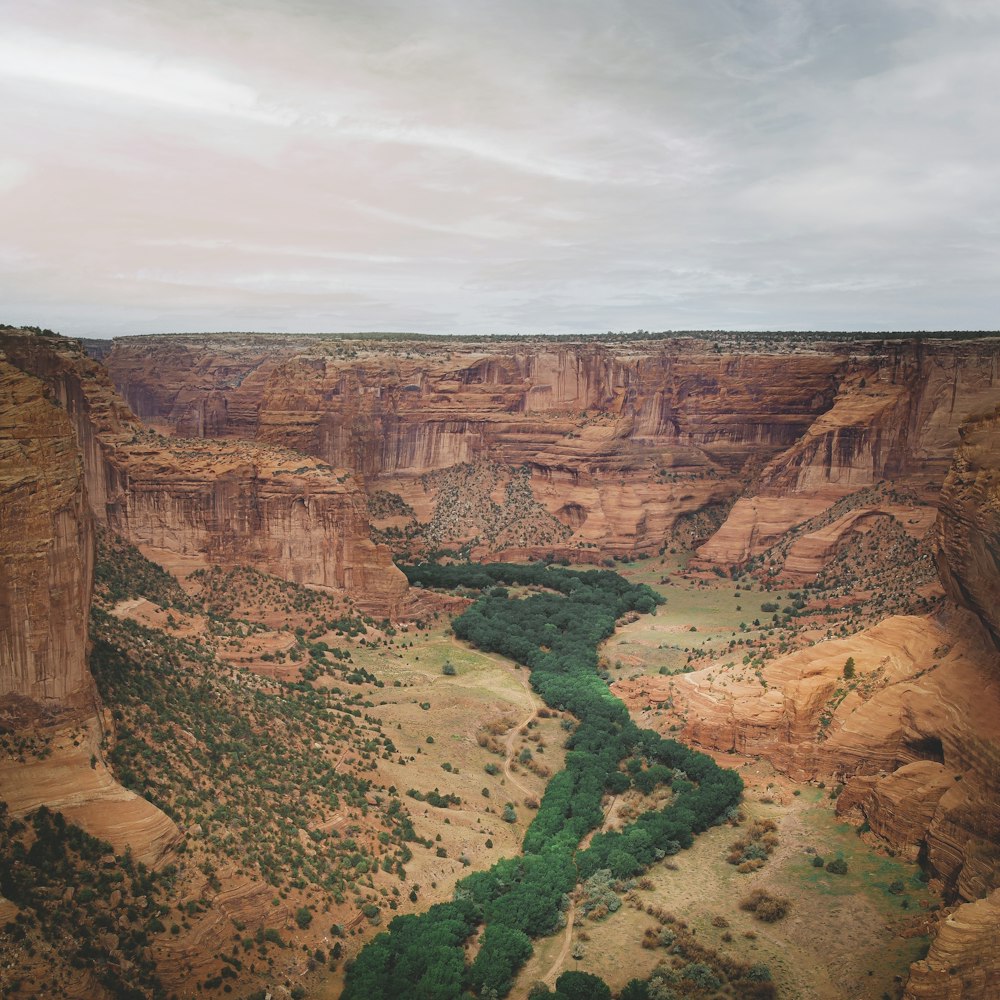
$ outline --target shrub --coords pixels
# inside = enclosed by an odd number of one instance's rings
[[[783,918],[787,913],[791,902],[786,898],[774,896],[761,889],[756,889],[740,901],[740,908],[753,913],[756,918],[765,922],[774,922]]]
[[[302,906],[296,912],[295,917],[296,923],[300,929],[304,930],[308,928],[313,920],[313,916],[308,907]]]
[[[836,858],[826,864],[826,870],[832,874],[841,875],[846,875],[848,871],[848,866],[846,861],[842,858]]]

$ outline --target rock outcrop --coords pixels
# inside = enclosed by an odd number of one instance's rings
[[[788,449],[770,459],[750,487],[751,496],[737,504],[717,535],[699,550],[699,558],[709,564],[740,565],[767,548],[770,539],[795,527],[841,497],[886,479],[931,492],[937,489],[949,467],[964,422],[977,411],[995,406],[1000,386],[997,373],[1000,347],[994,340],[952,344],[918,341],[853,355],[833,402]],[[748,511],[767,510],[767,534],[758,531],[758,519]]]
[[[23,752],[0,754],[0,797],[16,815],[47,805],[122,851],[130,846],[136,858],[150,864],[157,862],[179,835],[174,823],[151,803],[118,785],[103,762],[95,688],[88,664],[88,623],[93,585],[94,530],[73,423],[43,382],[0,358],[0,728],[24,740]]]
[[[745,493],[756,509],[737,504],[723,534],[700,553],[711,564],[745,561],[772,538],[863,485],[901,476],[940,483],[964,418],[996,395],[997,341],[861,343],[801,340],[795,347],[724,336],[713,346],[702,339],[509,343],[447,339],[353,340],[343,337],[234,336],[119,338],[106,360],[117,387],[141,417],[162,429],[189,436],[229,435],[279,444],[361,472],[371,488],[396,493],[424,524],[433,520],[439,495],[427,474],[481,461],[528,468],[532,498],[570,530],[568,537],[512,546],[453,518],[452,543],[472,542],[478,552],[576,552],[581,559],[594,547],[611,554],[658,549],[680,517]]]
[[[986,898],[960,906],[941,921],[927,957],[913,964],[903,1000],[967,1000],[973,998],[996,1000],[1000,995],[1000,889]]]
[[[362,607],[382,615],[396,615],[404,606],[408,589],[404,576],[393,565],[388,548],[370,542],[365,495],[355,474],[314,459],[263,443],[167,439],[145,429],[118,396],[103,367],[85,356],[77,342],[7,331],[0,335],[0,344],[12,363],[43,380],[71,418],[82,452],[89,497],[97,519],[173,568],[218,565],[228,568],[246,564],[295,581],[346,590]]]
[[[941,497],[937,534],[938,544],[938,563],[942,582],[952,599],[973,609],[989,630],[996,644],[1000,649],[1000,412],[996,411],[972,421],[963,428],[963,440],[945,482]]]
[[[88,617],[92,586],[94,537],[84,486],[82,466],[69,419],[48,397],[41,382],[0,359],[0,716],[9,725],[40,712],[55,714],[93,711],[93,684],[86,663]]]
[[[833,398],[841,358],[809,354],[789,358],[778,374],[768,356],[724,357],[687,342],[623,349],[600,343],[571,345],[447,342],[359,342],[319,338],[163,338],[118,341],[106,361],[119,389],[144,420],[184,435],[234,435],[293,448],[362,473],[371,487],[398,494],[423,522],[432,522],[440,496],[427,474],[483,462],[529,468],[532,499],[571,531],[569,550],[599,548],[617,554],[659,547],[679,515],[722,500],[737,490],[734,476],[750,458],[770,457],[792,443]],[[472,542],[482,551],[550,551],[562,538],[531,547],[478,534],[476,525],[455,521],[449,544]]]

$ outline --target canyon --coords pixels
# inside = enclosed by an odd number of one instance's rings
[[[41,380],[69,417],[83,453],[87,495],[96,521],[150,553],[167,565],[234,567],[249,564],[295,581],[349,591],[362,607],[384,615],[397,614],[408,587],[386,549],[369,540],[364,495],[353,472],[274,446],[249,442],[166,439],[146,429],[123,403],[102,366],[88,358],[75,342],[45,340],[12,332],[0,335],[0,349],[12,364]]]
[[[780,535],[841,497],[884,479],[907,484],[929,503],[944,479],[964,419],[995,404],[1000,348],[996,341],[827,341],[804,338],[776,347],[722,334],[715,343],[699,339],[580,343],[405,340],[262,336],[118,338],[104,361],[118,389],[139,416],[162,430],[186,436],[237,437],[291,448],[355,471],[374,489],[399,497],[398,509],[433,528],[428,544],[490,555],[529,557],[558,551],[569,558],[656,552],[679,522],[706,509],[729,519],[698,553],[709,564],[741,563],[758,554]],[[484,523],[479,502],[457,512],[447,499],[455,470],[488,463],[526,470],[528,501],[516,532]],[[482,500],[504,501],[505,482],[484,488]]]
[[[479,560],[644,561],[682,550],[686,586],[739,587],[750,619],[772,591],[800,587],[801,608],[780,610],[771,629],[788,637],[749,651],[741,667],[731,645],[686,667],[616,679],[612,687],[642,724],[731,760],[764,760],[792,781],[842,785],[835,807],[878,849],[921,863],[944,902],[929,953],[912,965],[906,998],[995,997],[1000,880],[1000,339],[758,339],[748,335],[577,341],[233,335],[126,337],[86,353],[76,341],[0,329],[0,556],[0,720],[6,733],[50,732],[49,754],[0,764],[2,796],[18,815],[45,804],[151,865],[163,865],[182,835],[174,819],[118,782],[105,754],[115,726],[86,666],[96,532],[117,536],[182,580],[249,567],[343,601],[344,608],[401,625],[442,604],[409,587],[392,560],[442,553]],[[264,887],[233,872],[231,888],[245,918],[264,903]],[[119,613],[159,627],[168,612],[136,601]],[[192,613],[184,620],[208,636],[212,619]],[[225,922],[204,935],[219,948]]]

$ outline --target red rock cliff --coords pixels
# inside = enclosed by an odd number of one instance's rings
[[[104,763],[94,684],[88,665],[88,621],[92,589],[94,548],[93,519],[87,500],[82,464],[72,423],[43,382],[13,366],[0,354],[0,721],[4,729],[34,735],[41,726],[48,742],[47,754],[0,755],[0,794],[14,814],[22,814],[45,804],[122,850],[128,845],[138,859],[150,864],[157,862],[179,834],[173,822],[153,805],[117,784]]]
[[[945,482],[941,497],[937,530],[939,572],[946,590],[955,602],[970,607],[983,622],[1000,649],[1000,411],[971,420],[963,429],[963,440]]]
[[[65,413],[50,400],[42,383],[3,360],[0,364],[0,712],[16,717],[23,711],[33,714],[32,706],[53,711],[85,711],[93,708],[93,685],[86,663],[88,618],[93,574],[93,531],[83,483],[82,466],[71,424]]]
[[[295,581],[344,589],[364,607],[381,614],[396,614],[406,599],[407,583],[392,563],[388,550],[370,542],[364,495],[354,474],[284,449],[261,443],[168,440],[146,431],[116,393],[103,367],[85,356],[76,342],[8,332],[0,336],[0,344],[12,362],[43,379],[72,419],[83,454],[89,495],[97,518],[136,544],[155,550],[160,562],[199,562],[230,567],[249,564]]]
[[[890,475],[944,476],[964,416],[996,392],[996,342],[806,343],[791,348],[729,338],[715,347],[701,340],[603,342],[363,341],[337,337],[232,336],[120,338],[106,360],[121,393],[143,418],[185,435],[230,435],[280,444],[359,471],[375,487],[399,494],[426,523],[440,513],[441,481],[427,475],[482,460],[530,469],[533,498],[568,531],[557,533],[561,548],[624,552],[659,548],[678,516],[750,491],[776,507],[757,516],[739,507],[722,541],[702,554],[710,562],[740,561],[763,546],[768,522],[780,533],[844,494]],[[468,541],[480,530],[466,518],[448,517],[449,542]],[[477,538],[487,548],[502,549],[503,541]]]

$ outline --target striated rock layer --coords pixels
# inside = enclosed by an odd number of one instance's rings
[[[973,998],[996,1000],[1000,995],[1000,889],[983,899],[961,906],[942,921],[926,958],[913,964],[903,1000],[967,1000]]]
[[[940,575],[947,592],[958,603],[971,607],[988,628],[996,644],[1000,649],[1000,410],[970,422],[963,430],[963,442],[957,453],[942,490],[937,533]]]
[[[751,497],[737,504],[725,525],[697,553],[708,564],[739,565],[764,551],[782,533],[795,527],[840,497],[883,480],[902,482],[932,497],[948,469],[964,422],[985,407],[994,407],[1000,395],[998,364],[1000,349],[995,339],[961,343],[915,342],[891,345],[880,351],[870,344],[867,356],[855,355],[832,403],[789,448],[769,460],[751,486]],[[759,530],[759,510],[767,511],[767,533]]]
[[[998,394],[997,370],[1000,342],[988,340],[841,343],[803,339],[794,347],[731,337],[714,346],[700,339],[555,342],[550,341],[362,340],[316,336],[206,336],[119,338],[105,360],[118,388],[144,420],[188,436],[230,435],[280,444],[359,471],[373,487],[400,495],[422,521],[432,521],[440,495],[429,473],[486,461],[529,468],[533,498],[568,529],[568,536],[531,543],[484,535],[477,524],[452,518],[450,542],[474,542],[480,551],[600,548],[603,553],[648,551],[660,546],[679,516],[734,498],[749,487],[755,510],[736,504],[731,523],[701,550],[702,559],[713,564],[741,562],[765,548],[769,538],[812,516],[833,500],[886,477],[941,482],[964,419]]]
[[[103,367],[85,356],[76,342],[38,337],[10,331],[0,334],[0,343],[13,363],[44,380],[72,420],[82,450],[89,496],[97,518],[137,545],[155,551],[158,560],[170,566],[217,565],[228,568],[246,564],[298,582],[344,589],[363,607],[379,614],[396,615],[406,602],[408,588],[404,577],[393,565],[388,549],[370,541],[365,497],[354,474],[281,448],[256,443],[168,440],[145,430],[118,396]]]
[[[0,727],[26,736],[29,747],[44,736],[45,753],[0,754],[0,797],[16,815],[47,805],[122,851],[130,846],[136,858],[150,864],[157,862],[178,836],[176,825],[155,806],[116,783],[103,761],[94,683],[89,670],[87,631],[93,580],[94,534],[79,450],[70,418],[52,399],[44,383],[0,359]]]
[[[92,585],[94,540],[79,454],[68,417],[47,398],[43,384],[0,359],[0,714],[9,723],[39,710],[53,712],[93,710],[93,683],[86,665],[87,625]]]

